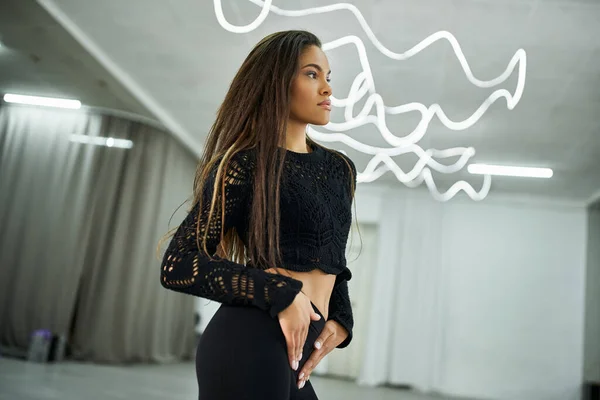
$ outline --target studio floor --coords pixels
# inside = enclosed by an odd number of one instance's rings
[[[110,366],[68,362],[57,364],[38,364],[16,359],[2,357],[0,361],[0,400],[48,400],[52,399],[69,400],[119,399],[138,400],[197,400],[197,395],[194,363],[185,363],[166,365]],[[420,394],[412,391],[382,387],[372,388],[358,386],[354,383],[337,379],[312,376],[311,379],[320,399],[371,400],[468,400],[462,399]]]

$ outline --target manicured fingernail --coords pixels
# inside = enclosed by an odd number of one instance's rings
[[[302,379],[303,378],[305,374],[303,372],[299,375],[299,379]]]
[[[299,365],[298,361],[294,361],[293,368],[295,370],[297,370]]]
[[[299,357],[298,361],[302,360],[302,354],[303,356],[302,352]]]
[[[302,389],[304,387],[305,383],[305,381],[302,381],[298,386],[299,389]]]
[[[321,347],[321,346],[320,342],[316,341],[315,343],[315,347],[318,349],[322,348]]]

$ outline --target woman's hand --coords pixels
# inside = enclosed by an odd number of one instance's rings
[[[292,369],[297,370],[300,361],[302,357],[302,351],[308,335],[308,330],[311,320],[318,321],[322,317],[313,310],[310,300],[304,293],[299,292],[290,305],[278,314],[279,322],[286,340],[289,360]]]
[[[319,336],[315,342],[314,346],[315,348],[309,358],[304,365],[299,375],[298,387],[300,388],[304,386],[305,382],[309,379],[310,375],[314,369],[322,359],[340,344],[348,337],[348,333],[345,328],[334,320],[328,320]]]

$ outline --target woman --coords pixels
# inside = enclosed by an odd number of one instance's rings
[[[196,367],[200,399],[259,399],[263,400],[318,399],[308,379],[311,372],[323,357],[335,348],[345,348],[352,339],[353,318],[346,282],[352,278],[344,254],[352,217],[351,207],[356,183],[356,170],[352,161],[341,153],[322,147],[305,135],[307,124],[324,125],[329,121],[331,88],[329,82],[329,65],[318,38],[306,31],[286,31],[269,35],[259,42],[246,58],[232,82],[211,129],[195,176],[193,208],[176,231],[164,256],[161,271],[161,283],[166,288],[217,301],[222,303],[201,337],[197,350]]]

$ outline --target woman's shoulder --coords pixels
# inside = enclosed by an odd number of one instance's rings
[[[228,156],[227,164],[222,167],[224,176],[234,178],[236,182],[240,183],[243,182],[249,182],[253,174],[254,162],[255,158],[252,149],[241,149]],[[225,156],[224,154],[217,157],[212,164],[209,174],[209,179],[215,179],[218,171]]]
[[[328,148],[324,146],[319,145],[325,151],[329,154],[329,158],[334,165],[345,168],[349,166],[355,174],[356,168],[354,163],[352,159],[348,155],[341,151],[334,149]]]
[[[256,158],[255,148],[246,148],[235,152],[231,157],[231,161],[238,164],[243,168],[250,169],[254,166]]]
[[[251,168],[255,162],[255,153],[253,148],[249,148],[245,149],[237,150],[232,154],[228,156],[228,163],[230,167],[232,166],[245,169]],[[219,165],[225,157],[225,154],[218,156],[214,164]]]

